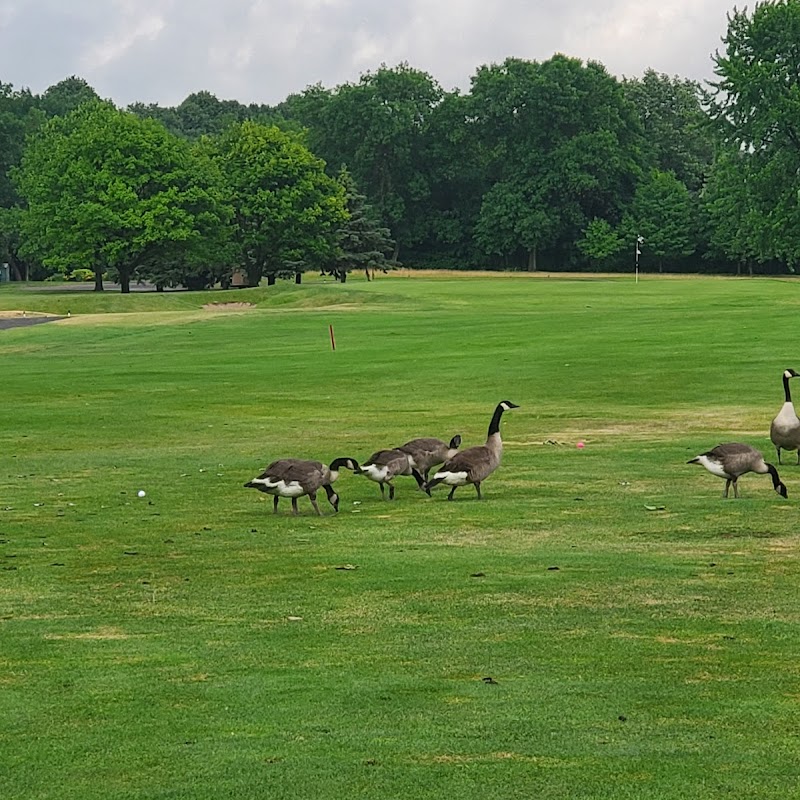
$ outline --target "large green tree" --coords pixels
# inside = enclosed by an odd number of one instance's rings
[[[15,90],[12,85],[0,83],[0,207],[10,207],[18,204],[18,196],[11,180],[11,169],[19,164],[24,148],[25,138],[44,122],[44,115],[37,107],[37,98],[27,90]]]
[[[387,265],[387,255],[393,251],[394,243],[387,228],[380,225],[373,210],[366,201],[366,197],[359,192],[354,180],[347,170],[343,168],[337,178],[344,190],[348,217],[336,232],[336,240],[337,248],[331,272],[343,283],[349,272],[356,269],[363,269],[368,281],[370,278],[370,270],[385,269]]]
[[[26,89],[16,91],[11,85],[0,83],[0,261],[9,263],[13,280],[26,280],[29,276],[30,263],[21,257],[19,250],[20,240],[20,199],[11,177],[12,170],[18,166],[22,158],[26,136],[34,132],[44,121],[44,114],[38,107],[37,98]]]
[[[716,54],[714,61],[717,80],[714,84],[711,112],[726,146],[741,153],[746,161],[747,191],[753,202],[751,211],[761,214],[764,219],[757,227],[764,233],[766,255],[778,258],[793,266],[800,261],[800,199],[797,188],[797,177],[800,172],[800,14],[800,0],[774,0],[755,4],[753,9],[734,10],[729,16],[724,52]]]
[[[424,163],[425,133],[431,113],[442,97],[441,86],[427,73],[402,64],[392,68],[383,66],[376,71],[365,73],[357,84],[344,84],[328,91],[319,86],[312,87],[298,97],[289,98],[284,106],[285,113],[308,127],[310,147],[335,169],[346,166],[396,240],[396,258],[399,249],[423,240],[429,232],[431,187]]]
[[[608,268],[612,261],[621,251],[624,245],[621,233],[605,220],[595,218],[589,222],[582,237],[577,243],[578,248],[589,261],[590,269],[599,270]]]
[[[481,200],[489,188],[488,177],[489,149],[477,133],[470,96],[456,92],[449,92],[431,110],[423,133],[424,143],[420,155],[420,169],[424,172],[430,191],[425,204],[427,232],[414,249],[420,253],[423,263],[443,263],[449,266],[462,264],[473,265],[480,263],[480,249],[476,247],[474,232],[481,208]]]
[[[21,218],[21,210],[17,207],[0,207],[0,262],[8,263],[11,269],[12,280],[22,281],[29,279],[27,263],[19,257]]]
[[[39,105],[48,117],[57,116],[65,116],[76,109],[85,102],[96,101],[100,99],[95,90],[82,78],[73,75],[49,87],[39,98]]]
[[[633,202],[623,221],[621,228],[623,239],[634,247],[638,236],[644,237],[642,267],[655,263],[660,273],[665,266],[672,267],[695,251],[693,231],[693,203],[688,189],[673,173],[654,170],[638,186]]]
[[[476,234],[486,252],[509,256],[525,252],[528,269],[536,269],[540,251],[558,249],[559,259],[569,258],[575,243],[589,220],[596,217],[616,221],[633,194],[642,164],[642,131],[632,106],[624,97],[620,84],[599,64],[558,55],[543,63],[510,58],[502,64],[481,67],[472,80],[473,118],[488,151],[488,173],[492,187],[484,197]]]
[[[229,209],[220,184],[200,159],[193,158],[189,145],[168,133],[160,124],[117,109],[105,102],[87,102],[65,117],[54,117],[30,140],[15,179],[26,205],[21,224],[22,250],[63,272],[79,267],[94,270],[97,290],[102,289],[102,273],[110,269],[119,279],[123,292],[129,291],[130,280],[138,268],[148,268],[162,260],[171,259],[179,248],[183,259],[203,259],[205,253],[227,247]]]
[[[714,157],[714,137],[703,102],[703,91],[697,82],[676,76],[671,77],[648,68],[641,78],[630,78],[623,80],[623,88],[626,96],[635,108],[644,132],[643,149],[652,167],[664,172],[670,171],[693,192],[700,191]]]
[[[762,208],[762,199],[752,192],[751,159],[744,151],[725,147],[718,155],[712,168],[702,196],[702,210],[707,221],[708,235],[711,253],[735,263],[739,274],[744,266],[752,275],[754,265],[769,260],[770,231],[768,225],[769,209]]]
[[[231,125],[248,120],[288,127],[298,127],[288,124],[276,110],[266,105],[254,104],[245,105],[235,100],[221,100],[209,91],[199,91],[189,95],[176,107],[164,107],[154,104],[134,103],[128,106],[128,110],[143,118],[157,119],[172,133],[195,141],[204,136],[219,135]]]
[[[343,186],[325,173],[325,163],[307,148],[300,136],[285,132],[276,127],[247,121],[230,127],[215,143],[219,165],[228,185],[234,208],[235,236],[241,264],[247,272],[249,284],[255,286],[265,274],[271,285],[276,278],[296,274],[310,266],[318,267],[330,261],[334,253],[336,230],[347,217]]]

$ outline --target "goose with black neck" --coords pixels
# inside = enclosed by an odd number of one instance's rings
[[[783,381],[785,400],[778,414],[772,421],[770,429],[770,439],[776,448],[778,463],[782,465],[781,450],[797,451],[797,463],[800,464],[800,419],[797,415],[791,397],[789,382],[791,378],[798,377],[798,373],[792,369],[786,369],[783,374]]]
[[[426,492],[430,495],[430,490],[441,482],[452,487],[447,499],[452,501],[456,488],[472,483],[475,487],[478,499],[482,499],[481,483],[497,469],[501,462],[503,450],[502,439],[500,433],[500,424],[503,412],[520,406],[505,399],[496,406],[488,428],[486,443],[459,451],[443,465],[425,485]]]
[[[344,468],[355,471],[360,467],[354,458],[336,458],[329,466],[319,461],[296,459],[291,458],[274,461],[257,477],[245,484],[245,488],[253,488],[273,496],[273,513],[277,513],[279,500],[282,496],[291,498],[292,512],[296,516],[298,512],[297,497],[307,496],[317,514],[322,515],[316,499],[316,493],[320,488],[325,491],[334,512],[338,512],[340,498],[331,485],[338,479],[340,470]]]

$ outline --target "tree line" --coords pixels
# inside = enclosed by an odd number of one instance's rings
[[[431,75],[405,64],[364,73],[359,81],[334,87],[312,86],[273,107],[219,100],[207,91],[193,94],[174,108],[136,103],[123,110],[101,100],[86,82],[73,76],[38,95],[0,83],[0,254],[18,278],[87,270],[119,279],[125,289],[132,279],[148,279],[159,286],[228,284],[235,270],[251,285],[316,269],[344,279],[351,269],[377,269],[399,261],[413,267],[485,268],[611,271],[631,269],[636,251],[643,271],[792,272],[800,256],[800,108],[799,0],[772,0],[730,13],[721,51],[713,57],[714,81],[705,87],[691,80],[647,70],[641,77],[616,79],[600,63],[557,55],[543,62],[514,58],[477,68],[467,92],[445,92]]]

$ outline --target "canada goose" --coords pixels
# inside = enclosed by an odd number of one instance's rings
[[[374,453],[359,467],[359,472],[380,485],[382,499],[385,499],[384,484],[389,486],[389,500],[394,499],[395,488],[391,481],[396,477],[403,475],[410,475],[414,477],[420,487],[424,487],[424,481],[418,470],[412,465],[408,454],[399,449],[384,449]]]
[[[729,489],[732,483],[735,498],[739,498],[737,482],[740,476],[749,472],[771,475],[774,489],[784,498],[788,497],[786,486],[782,483],[774,466],[764,461],[762,453],[747,444],[739,443],[728,443],[719,445],[711,450],[701,454],[686,463],[698,463],[711,473],[726,480],[723,497],[727,498]]]
[[[430,489],[443,482],[452,487],[447,499],[452,500],[456,488],[471,483],[476,487],[478,499],[482,499],[480,485],[499,465],[502,455],[502,442],[500,434],[500,422],[503,412],[520,406],[509,401],[503,401],[497,405],[489,425],[486,444],[469,448],[458,452],[437,471],[432,479],[426,483],[425,489],[430,495]]]
[[[418,438],[401,445],[398,449],[408,454],[411,465],[421,474],[425,481],[428,481],[430,469],[435,466],[453,458],[461,444],[461,435],[455,435],[448,444],[441,440],[433,437]]]
[[[328,466],[318,461],[295,459],[283,459],[272,462],[258,477],[244,484],[245,488],[253,488],[274,496],[273,513],[277,513],[279,497],[291,497],[292,513],[297,515],[297,498],[307,494],[316,513],[322,515],[316,500],[316,492],[323,487],[334,510],[338,513],[339,497],[330,485],[338,479],[340,469],[344,467],[355,472],[359,469],[357,461],[350,458],[337,458]]]
[[[786,369],[783,374],[783,382],[785,397],[785,401],[778,414],[772,421],[770,429],[770,439],[776,448],[779,464],[781,464],[781,449],[790,450],[798,450],[797,463],[800,464],[800,420],[795,411],[790,394],[789,381],[792,377],[798,377],[798,373],[791,369]]]

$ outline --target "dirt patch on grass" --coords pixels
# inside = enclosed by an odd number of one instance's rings
[[[79,633],[57,634],[45,634],[43,638],[51,640],[124,640],[130,638],[130,635],[115,627],[105,626],[92,631]]]

